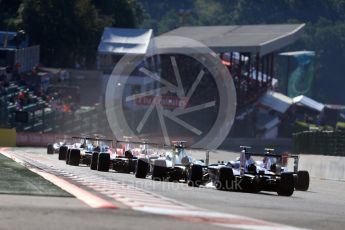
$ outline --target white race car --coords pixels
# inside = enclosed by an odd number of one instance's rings
[[[151,156],[144,158],[138,159],[137,168],[135,175],[138,178],[146,178],[149,174],[153,180],[168,181],[186,181],[188,168],[194,163],[203,164],[203,162],[201,161],[194,160],[191,156],[187,154],[185,146],[186,141],[173,141],[172,144],[172,148],[169,152],[165,150],[160,156]]]
[[[212,186],[220,190],[227,190],[249,192],[270,191],[274,191],[278,193],[278,195],[285,196],[291,196],[294,191],[294,175],[290,172],[285,172],[281,170],[282,156],[275,154],[254,154],[249,151],[250,147],[242,146],[242,151],[239,158],[234,161],[230,161],[226,163],[222,163],[207,165],[203,165],[193,164],[188,172],[188,185],[198,187],[199,185]],[[275,170],[268,169],[260,162],[255,161],[252,157],[268,157],[277,158]]]

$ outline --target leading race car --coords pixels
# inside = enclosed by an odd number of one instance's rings
[[[71,145],[72,141],[71,138],[65,137],[57,137],[54,143],[49,143],[47,146],[47,154],[50,154],[59,153],[60,146]]]
[[[137,168],[135,175],[138,178],[145,178],[149,175],[151,175],[151,179],[155,180],[164,181],[182,181],[186,182],[187,178],[187,171],[192,163],[199,164],[203,164],[203,162],[199,160],[194,160],[191,156],[187,154],[185,146],[186,141],[173,141],[172,144],[172,148],[169,152],[163,149],[163,153],[159,156],[151,156],[138,159]]]
[[[201,185],[213,186],[220,190],[227,190],[248,192],[275,191],[278,195],[285,196],[291,196],[294,191],[294,178],[293,173],[288,172],[284,172],[281,170],[282,160],[282,156],[275,154],[254,154],[249,151],[250,147],[241,145],[242,151],[238,160],[224,163],[205,165],[194,164],[190,166],[187,175],[188,185],[197,187]],[[256,165],[253,157],[269,157],[276,158],[275,170],[268,170],[260,165]]]
[[[274,149],[270,148],[264,148],[266,157],[264,157],[262,161],[256,161],[256,164],[269,170],[274,171],[276,170],[276,161],[277,157],[270,157],[270,155],[275,154],[282,158],[282,166],[281,168],[282,172],[287,172],[291,171],[293,173],[294,179],[294,186],[296,190],[303,191],[307,191],[309,187],[310,181],[309,172],[305,170],[299,170],[299,156],[297,155],[286,153],[280,154],[274,153]],[[293,168],[292,170],[287,167],[289,159],[293,160]]]

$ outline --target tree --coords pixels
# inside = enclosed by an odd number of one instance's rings
[[[23,9],[21,16],[22,20],[22,26],[29,36],[31,43],[36,44],[41,46],[41,57],[42,63],[54,66],[72,66],[75,62],[79,62],[84,59],[88,62],[92,62],[95,58],[95,54],[102,29],[105,22],[101,20],[95,7],[91,4],[90,0],[76,0],[72,1],[66,0],[24,0]]]
[[[280,1],[274,0],[238,0],[235,9],[235,14],[236,20],[235,18],[237,24],[262,24],[264,23],[273,24],[286,22],[290,14],[290,8],[286,0],[281,0]]]
[[[109,26],[116,27],[131,28],[141,26],[142,22],[145,17],[145,13],[143,9],[141,4],[140,4],[135,0],[93,0],[92,2],[95,6],[100,12],[100,14],[106,17],[111,21]]]
[[[0,0],[0,30],[16,30],[16,22],[17,12],[21,3],[22,3],[22,0]]]
[[[158,33],[160,34],[176,28],[180,26],[181,26],[180,21],[180,19],[176,12],[173,10],[171,10],[162,18],[158,24]]]
[[[194,4],[195,4],[195,10],[196,16],[198,21],[197,24],[202,25],[225,25],[232,24],[233,22],[234,15],[231,13],[234,11],[235,5],[235,0],[196,0]]]

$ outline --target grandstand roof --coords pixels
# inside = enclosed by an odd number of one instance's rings
[[[98,47],[98,52],[108,54],[106,53],[119,54],[129,54],[127,53],[136,54],[145,54],[149,46],[150,40],[152,36],[152,29],[131,29],[117,28],[105,27],[100,43]]]
[[[260,55],[264,55],[280,49],[296,41],[300,37],[304,30],[305,24],[276,24],[272,25],[244,25],[222,26],[195,26],[181,27],[163,34],[160,36],[178,36],[190,38],[201,42],[213,50],[218,53],[231,51],[242,52],[259,53]]]

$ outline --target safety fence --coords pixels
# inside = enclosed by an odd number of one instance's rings
[[[294,153],[303,154],[329,155],[338,156],[345,156],[345,132],[341,132],[337,131],[338,132],[328,131],[306,131],[302,132],[296,133],[293,136],[293,147]]]

